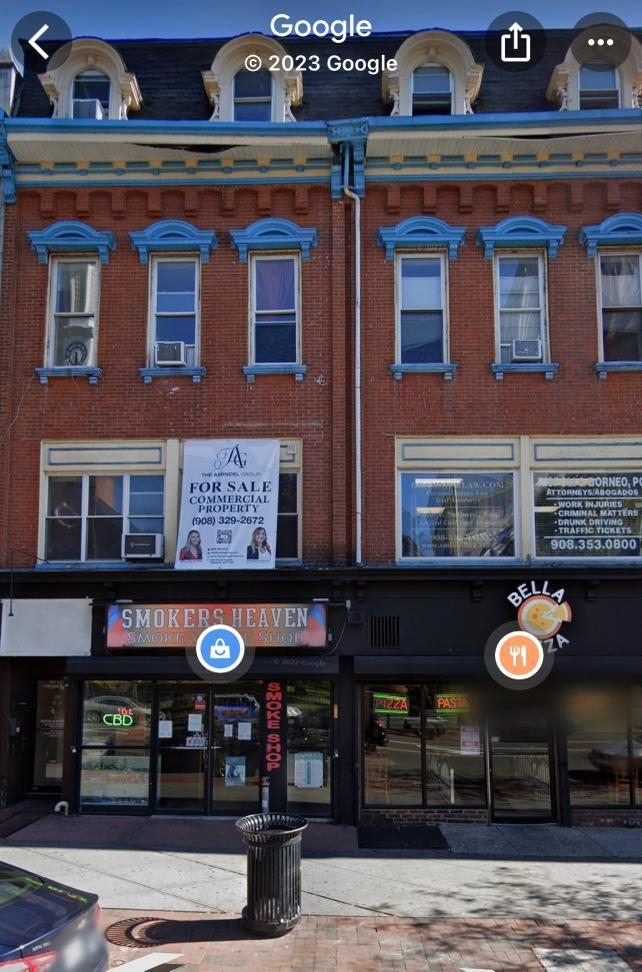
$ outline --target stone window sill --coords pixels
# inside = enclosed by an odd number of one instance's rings
[[[296,381],[302,381],[308,370],[306,365],[295,363],[268,363],[248,365],[243,367],[243,372],[250,383],[254,382],[257,376],[270,375],[284,375],[293,374]]]
[[[444,380],[452,380],[457,368],[457,364],[445,363],[412,363],[406,364],[400,363],[390,364],[389,368],[396,380],[402,380],[404,374],[432,373],[443,374]]]
[[[34,369],[36,374],[39,378],[41,384],[47,384],[50,378],[69,378],[86,377],[91,385],[95,385],[102,376],[102,369],[97,367],[79,366],[65,366],[61,367],[46,367]]]
[[[172,367],[166,367],[150,367],[140,368],[139,371],[146,385],[152,382],[154,378],[171,377],[191,377],[194,384],[198,384],[206,373],[205,367],[184,367],[180,366]]]
[[[609,372],[638,372],[642,371],[642,361],[611,361],[607,362],[599,362],[593,365],[593,368],[600,379],[606,380]]]
[[[490,365],[491,372],[495,374],[496,380],[502,381],[505,373],[543,373],[546,380],[553,380],[560,367],[559,363],[548,362],[524,363],[495,363]]]

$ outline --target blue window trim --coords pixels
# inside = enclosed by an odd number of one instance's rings
[[[392,227],[379,227],[377,235],[378,244],[385,247],[385,256],[388,260],[393,259],[396,249],[415,249],[423,247],[444,247],[448,249],[448,257],[453,260],[458,257],[458,250],[464,239],[467,228],[451,226],[444,221],[435,217],[416,216],[408,218]]]
[[[598,378],[606,380],[609,372],[638,372],[642,371],[642,361],[607,361],[593,364],[593,368],[596,373]]]
[[[97,231],[87,224],[73,220],[54,222],[44,230],[27,232],[33,248],[36,252],[40,263],[46,264],[50,253],[98,253],[102,262],[107,264],[109,257],[109,252],[115,250],[116,246],[113,234],[108,231]]]
[[[260,363],[243,366],[243,371],[249,383],[253,383],[257,376],[278,374],[283,375],[294,374],[296,381],[302,381],[308,370],[307,365],[296,363]]]
[[[38,376],[41,384],[47,384],[49,379],[61,377],[68,378],[87,377],[90,384],[95,385],[102,376],[102,369],[97,367],[85,366],[65,366],[57,367],[39,367],[34,369],[35,374]]]
[[[559,363],[551,362],[524,363],[514,362],[509,363],[491,363],[490,368],[491,372],[495,374],[496,380],[502,381],[505,373],[543,373],[547,380],[553,380],[560,367]]]
[[[580,243],[586,246],[588,257],[596,256],[597,248],[603,246],[636,245],[642,245],[642,215],[635,213],[625,212],[608,217],[599,224],[584,227],[580,232]]]
[[[177,367],[163,366],[161,367],[143,367],[139,368],[139,372],[143,379],[145,384],[152,384],[153,378],[174,377],[191,377],[194,384],[200,384],[202,377],[206,375],[206,368],[201,366],[191,367],[175,366]]]
[[[215,230],[201,230],[186,221],[170,219],[155,222],[142,231],[133,231],[129,233],[132,243],[132,248],[138,250],[140,262],[146,265],[149,261],[149,253],[199,252],[203,262],[208,262],[210,254],[217,244]]]
[[[249,251],[274,251],[299,249],[303,260],[309,260],[311,248],[318,245],[317,229],[313,227],[301,227],[289,220],[280,218],[266,218],[257,221],[245,229],[239,230],[229,230],[233,245],[238,251],[241,262],[247,262]]]
[[[526,216],[514,216],[505,219],[494,226],[480,228],[477,235],[477,243],[484,248],[484,255],[486,259],[491,259],[496,248],[516,248],[535,247],[548,250],[550,258],[556,257],[559,247],[563,242],[568,227],[562,226],[554,226],[536,217]]]
[[[390,365],[389,368],[396,380],[402,380],[404,374],[433,373],[442,373],[445,380],[452,380],[457,368],[457,364],[449,363],[396,363]]]

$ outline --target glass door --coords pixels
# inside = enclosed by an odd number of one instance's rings
[[[534,711],[523,707],[494,713],[489,720],[491,793],[493,817],[494,821],[553,821],[553,796],[551,764],[551,733],[548,720],[541,711]]]
[[[228,815],[255,813],[259,808],[260,760],[259,717],[263,688],[259,683],[244,683],[238,686],[230,685],[229,691],[213,689],[212,736],[211,756],[210,813]]]
[[[209,742],[209,688],[200,683],[158,689],[158,765],[156,789],[156,809],[186,812],[207,813],[207,778],[211,753]]]

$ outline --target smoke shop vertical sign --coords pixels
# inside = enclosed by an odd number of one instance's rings
[[[280,440],[246,440],[189,440],[185,442],[179,531],[175,567],[179,569],[269,569],[275,567],[276,531],[277,527]]]

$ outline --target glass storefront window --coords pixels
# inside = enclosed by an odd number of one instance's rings
[[[287,697],[288,750],[288,812],[320,816],[331,814],[331,751],[332,744],[331,703],[331,690],[329,682],[307,681],[288,682]]]
[[[569,694],[565,700],[564,711],[568,731],[567,738],[569,783],[571,804],[575,806],[590,805],[630,805],[629,771],[630,767],[627,725],[628,695],[625,690],[582,689]]]
[[[483,473],[437,472],[427,471],[401,474],[401,526],[402,530],[401,555],[405,558],[515,557],[514,477],[512,473]]]
[[[426,685],[425,736],[427,781],[427,805],[485,805],[485,777],[483,728],[480,715],[469,690],[454,685]]]
[[[380,686],[369,686],[364,691],[363,716],[363,783],[364,801],[366,805],[389,805],[422,806],[421,703],[421,688],[398,684],[389,684]]]
[[[480,716],[469,691],[458,686],[434,683],[426,686],[412,686],[396,684],[372,685],[364,688],[362,744],[363,758],[363,793],[365,806],[483,806],[485,802],[485,783],[483,729]]]
[[[139,681],[90,681],[85,684],[83,708],[81,774],[81,802],[85,804],[118,805],[147,805],[149,781],[149,753],[153,688],[150,683]]]

